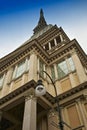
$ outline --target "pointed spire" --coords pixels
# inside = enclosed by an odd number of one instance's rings
[[[47,24],[45,20],[43,10],[41,8],[40,13],[40,17],[38,23],[38,25],[34,28],[33,32],[34,30],[34,34],[38,32],[43,29],[43,28],[47,26]]]
[[[41,8],[40,13],[40,17],[44,17],[43,10]]]

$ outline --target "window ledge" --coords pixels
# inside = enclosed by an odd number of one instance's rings
[[[28,73],[29,70],[24,72],[19,76],[14,78],[8,83],[6,84],[9,85],[12,83],[10,82],[14,82],[18,80],[22,80],[21,79],[23,75]]]
[[[71,71],[66,75],[64,77],[58,78],[55,79],[54,82],[62,80],[68,77],[69,77],[69,75],[76,72],[76,70],[72,70],[74,71]]]

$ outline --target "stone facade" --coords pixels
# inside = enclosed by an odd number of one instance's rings
[[[76,40],[77,39],[70,40],[66,34],[60,26],[60,28],[55,25],[48,25],[45,20],[42,9],[40,13],[40,18],[37,26],[35,27],[33,36],[17,49],[11,53],[4,57],[0,59],[0,123],[0,130],[55,130],[60,129],[58,125],[58,119],[59,121],[57,110],[56,112],[55,93],[54,88],[49,78],[43,71],[45,71],[51,76],[53,81],[55,84],[57,92],[57,96],[61,109],[63,121],[67,123],[72,129],[77,130],[87,130],[87,73],[87,57],[86,55]],[[35,89],[37,82],[40,78],[41,79],[47,91],[45,95],[40,97],[36,97],[35,93]],[[70,128],[63,124],[65,130],[69,130]]]

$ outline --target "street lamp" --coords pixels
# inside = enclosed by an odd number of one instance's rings
[[[59,120],[59,124],[60,130],[64,130],[62,118],[60,105],[59,104],[59,99],[57,97],[57,92],[55,84],[49,74],[45,71],[43,71],[50,79],[54,88],[56,97],[55,99],[56,105],[57,103],[57,108]],[[41,96],[45,94],[46,94],[46,90],[42,83],[42,80],[38,80],[36,90],[35,88],[35,92],[37,96]]]
[[[46,94],[46,90],[43,84],[42,85],[42,80],[38,80],[37,82],[37,86],[35,90],[36,97],[37,96],[42,96]]]

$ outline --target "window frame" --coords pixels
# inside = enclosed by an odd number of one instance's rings
[[[29,70],[29,61],[30,63],[29,58],[26,58],[22,60],[15,65],[13,69],[12,80],[19,78],[25,73],[27,73]],[[20,65],[23,65],[23,69],[24,68],[22,72],[20,72],[19,67],[22,67]],[[20,74],[17,74],[19,70]],[[22,63],[23,63],[24,64],[22,64]]]
[[[67,57],[66,59],[61,60],[60,62],[57,63],[56,67],[57,67],[57,74],[58,74],[58,79],[61,79],[67,76],[67,75],[69,75],[69,73],[74,72],[75,71],[75,65],[74,65],[74,62],[73,60],[72,57]],[[59,72],[58,72],[59,70],[58,70],[58,64],[60,64],[64,62],[66,63],[66,67],[67,67],[67,73],[64,76],[59,76]],[[70,63],[69,59],[71,58],[72,62]],[[71,65],[71,64],[73,64]],[[72,66],[73,66],[73,67]],[[73,68],[73,69],[72,69]]]

